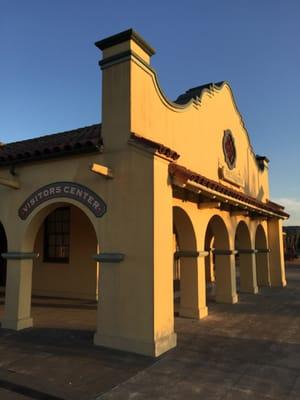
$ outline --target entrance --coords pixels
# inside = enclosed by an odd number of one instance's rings
[[[198,269],[197,248],[195,232],[191,219],[188,215],[182,208],[175,206],[173,209],[173,221],[174,225],[173,229],[174,245],[174,276],[173,280],[174,284],[174,305],[175,315],[179,315],[184,317],[199,318],[199,297],[202,297],[199,293],[198,280],[200,279]]]
[[[256,260],[257,280],[258,286],[263,287],[268,287],[271,283],[270,279],[269,258],[267,241],[266,236],[264,229],[262,225],[258,225],[256,232],[255,243],[255,247],[257,252],[256,255]]]
[[[207,226],[204,245],[206,251],[210,252],[210,256],[206,257],[205,263],[206,275],[206,287],[208,300],[211,300],[222,303],[233,303],[237,302],[236,285],[236,277],[234,259],[229,244],[229,237],[226,225],[220,216],[215,215],[210,220]]]
[[[258,289],[257,288],[256,269],[255,264],[255,256],[253,251],[253,247],[251,241],[250,233],[249,229],[247,225],[244,221],[240,221],[237,227],[235,237],[235,249],[238,252],[235,256],[236,273],[237,281],[237,288],[238,292],[251,293],[257,293]]]
[[[44,218],[36,235],[34,247],[34,252],[40,255],[33,261],[32,282],[32,314],[35,327],[50,328],[79,329],[91,331],[96,330],[96,316],[98,293],[98,284],[99,264],[91,257],[98,253],[97,238],[94,228],[90,220],[82,210],[72,204],[61,203]]]

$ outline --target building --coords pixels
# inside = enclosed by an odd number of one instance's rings
[[[284,242],[284,252],[285,258],[286,260],[290,260],[298,257],[298,254],[300,246],[300,226],[284,226],[283,228]]]
[[[100,64],[102,71],[102,124],[24,141],[3,145],[0,150],[1,230],[1,281],[4,286],[6,269],[5,310],[1,327],[19,330],[32,326],[31,294],[98,299],[97,328],[94,339],[95,344],[154,356],[158,356],[176,345],[176,334],[174,330],[174,309],[181,316],[198,319],[204,318],[210,310],[206,299],[233,304],[237,302],[239,292],[256,294],[261,286],[286,286],[283,256],[282,221],[288,217],[283,207],[269,200],[268,158],[255,155],[241,115],[238,110],[229,83],[221,82],[192,88],[172,102],[164,95],[150,61],[154,51],[136,31],[128,30],[95,43],[104,54]]]

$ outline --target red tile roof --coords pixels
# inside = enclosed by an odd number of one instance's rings
[[[131,136],[131,140],[132,140],[137,143],[154,150],[168,158],[172,159],[173,161],[177,160],[180,156],[176,151],[162,144],[132,133]]]
[[[265,203],[260,201],[255,198],[238,191],[230,188],[220,183],[205,177],[182,166],[178,165],[172,162],[169,166],[169,172],[172,177],[177,177],[180,181],[184,183],[188,180],[193,181],[199,184],[222,194],[238,200],[256,208],[271,212],[282,217],[286,218],[290,215],[283,211],[284,207],[273,202],[269,201]]]
[[[32,161],[63,156],[70,154],[77,154],[81,153],[98,151],[102,150],[101,124],[96,124],[94,125],[88,126],[69,131],[53,134],[16,142],[5,144],[0,147],[0,165],[8,165]]]

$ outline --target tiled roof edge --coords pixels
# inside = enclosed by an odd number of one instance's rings
[[[5,144],[0,149],[0,166],[3,166],[41,160],[49,159],[74,154],[86,153],[96,151],[101,151],[103,146],[101,134],[101,124],[95,124],[77,129],[42,136]]]
[[[131,139],[135,142],[144,146],[152,149],[156,151],[160,154],[174,161],[176,161],[180,156],[181,155],[174,150],[168,147],[163,144],[159,143],[147,138],[138,135],[134,133],[131,133],[130,141]]]
[[[180,165],[173,163],[169,165],[169,172],[171,176],[178,176],[184,181],[190,180],[202,185],[219,193],[233,198],[253,206],[257,208],[263,209],[267,211],[272,212],[285,218],[289,218],[289,214],[283,211],[284,207],[269,201],[265,203],[258,200],[253,197],[237,191],[208,178],[207,178]]]

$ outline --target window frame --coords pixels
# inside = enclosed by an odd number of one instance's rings
[[[43,262],[47,263],[66,264],[70,264],[70,242],[71,242],[70,238],[71,234],[71,211],[70,207],[59,207],[52,211],[46,218],[44,222],[44,238],[43,242],[44,246]],[[54,256],[49,256],[49,247],[54,247],[55,249],[59,247],[66,247],[68,250],[68,254],[66,257]],[[57,237],[59,236],[63,237],[66,236],[68,237],[67,244],[62,246],[57,244]],[[49,219],[59,212],[61,213],[63,211],[67,212],[67,218],[65,219],[63,215],[61,219],[56,220],[55,216],[53,221]],[[61,230],[57,230],[56,223],[61,224],[68,222],[67,231],[63,232],[64,228],[61,227]],[[55,237],[54,241],[54,245],[50,245],[49,235],[53,235]],[[50,228],[51,222],[55,226],[53,232],[50,232]]]

